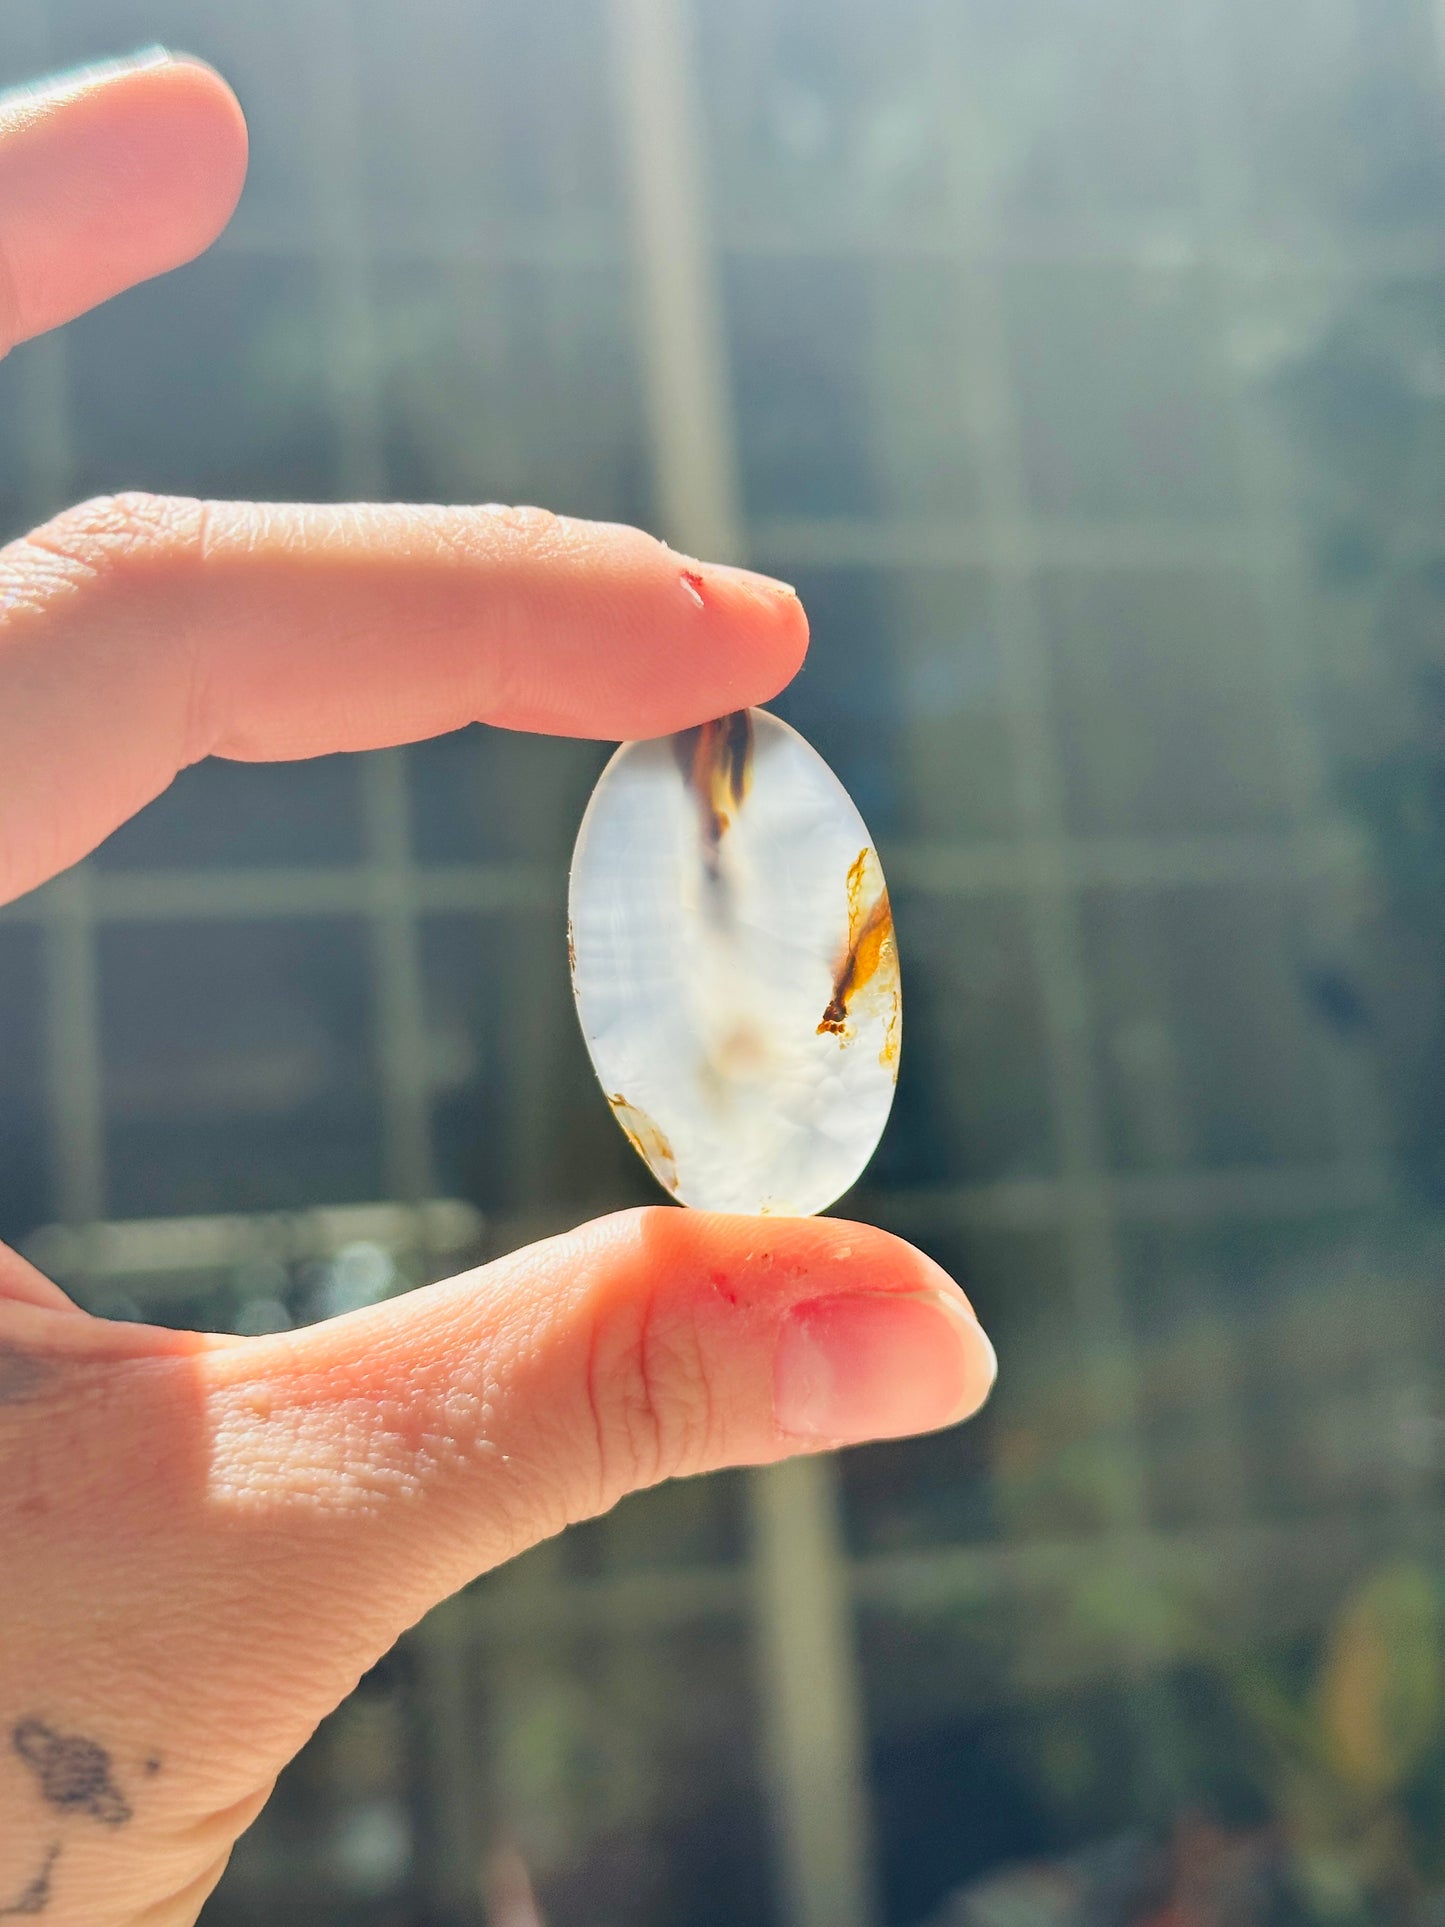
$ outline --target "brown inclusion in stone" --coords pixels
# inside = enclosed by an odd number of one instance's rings
[[[865,904],[870,869],[879,868],[874,850],[865,846],[851,865],[847,876],[848,936],[835,971],[832,995],[818,1026],[818,1034],[831,1033],[847,1038],[850,1006],[873,985],[890,995],[894,1006],[880,1060],[884,1065],[896,1061],[899,993],[893,920],[887,888],[881,885]]]
[[[696,796],[701,820],[705,859],[711,872],[717,872],[719,846],[749,790],[752,778],[754,738],[751,714],[745,709],[678,733],[674,739],[674,750],[682,777]]]
[[[675,1156],[667,1136],[647,1113],[632,1105],[619,1093],[610,1093],[608,1101],[630,1143],[668,1191],[676,1193],[678,1180]]]

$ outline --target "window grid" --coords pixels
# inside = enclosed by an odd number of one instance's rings
[[[358,195],[361,166],[355,24],[346,0],[318,0],[307,17],[318,71],[329,68],[330,85],[319,92],[309,133],[316,192],[332,408],[341,437],[337,490],[344,500],[379,499],[386,494],[365,217]],[[414,892],[410,888],[410,817],[404,751],[392,748],[364,758],[362,788],[374,1025],[384,1093],[385,1170],[393,1195],[408,1203],[436,1194],[436,1168],[424,1068],[428,1061]],[[429,1900],[441,1907],[464,1906],[474,1890],[471,1832],[478,1802],[456,1647],[446,1620],[422,1626],[412,1640],[418,1719],[419,1779],[433,1801],[417,1813],[430,1835],[419,1865]]]
[[[1159,890],[1237,883],[1279,884],[1295,878],[1346,885],[1357,875],[1356,849],[1348,835],[1324,815],[1294,831],[1181,836],[1082,836],[1060,830],[958,844],[900,839],[890,845],[890,875],[916,893],[947,898],[1097,888]],[[523,911],[546,906],[556,882],[549,866],[502,862],[449,865],[416,863],[407,845],[395,845],[397,812],[407,809],[405,797],[387,805],[391,857],[369,864],[140,871],[104,870],[93,877],[89,913],[99,924],[173,919],[244,920],[258,916],[343,915],[376,909],[379,898],[401,889],[414,914],[467,911]],[[56,915],[54,882],[0,909],[0,923],[43,924]]]
[[[689,0],[612,0],[609,13],[616,68],[620,144],[627,157],[643,358],[660,510],[666,534],[688,552],[741,561],[746,549],[739,462],[732,427],[724,320],[702,146],[703,105]],[[872,1813],[865,1760],[863,1697],[848,1596],[836,1467],[824,1458],[804,1458],[751,1473],[751,1587],[764,1731],[760,1737],[773,1797],[778,1915],[798,1927],[872,1927],[878,1916]]]
[[[1093,267],[1103,266],[1204,267],[1242,278],[1265,275],[1308,282],[1344,277],[1374,279],[1435,274],[1445,268],[1445,245],[1434,228],[1336,243],[1317,236],[1302,237],[1286,246],[1244,230],[1219,233],[1185,232],[1166,222],[1134,221],[1125,233],[1070,220],[1067,233],[1050,234],[1046,226],[970,235],[955,226],[820,224],[809,232],[787,223],[771,228],[740,223],[724,215],[712,223],[717,247],[731,255],[807,259],[855,255],[872,261],[961,261],[989,266]],[[574,224],[558,214],[542,230],[483,219],[465,226],[434,226],[421,233],[385,234],[365,240],[366,257],[375,261],[438,264],[473,261],[490,265],[560,267],[605,264],[617,259],[617,237],[600,222]],[[250,256],[312,259],[316,247],[311,231],[252,217],[216,244],[224,252]]]
[[[996,573],[1024,833],[998,845],[899,846],[889,865],[897,880],[948,896],[1013,891],[1025,896],[1048,1016],[1052,1093],[1063,1164],[1060,1178],[890,1193],[878,1214],[901,1229],[960,1224],[1051,1224],[1066,1230],[1078,1316],[1114,1359],[1128,1353],[1119,1287],[1118,1224],[1280,1216],[1377,1202],[1388,1186],[1367,1092],[1341,1056],[1334,1105],[1340,1151],[1334,1163],[1120,1178],[1109,1173],[1089,1044],[1093,1028],[1075,908],[1080,892],[1098,883],[1149,890],[1222,880],[1347,882],[1355,861],[1321,798],[1317,749],[1293,721],[1301,661],[1296,547],[1254,429],[1238,421],[1246,510],[1240,521],[1201,533],[1119,523],[1096,531],[1053,528],[1031,512],[1024,482],[999,276],[1014,261],[1147,263],[1147,242],[1053,246],[999,231],[973,195],[963,142],[953,156],[957,228],[937,235],[823,237],[818,250],[938,254],[976,269],[969,317],[989,344],[985,515],[957,526],[772,519],[743,530],[726,413],[661,496],[698,547],[770,561],[988,564]],[[1236,560],[1245,546],[1268,609],[1282,760],[1290,781],[1291,828],[1277,836],[1106,839],[1069,835],[1035,576],[1047,565],[1144,568]],[[556,882],[540,865],[420,866],[412,857],[404,751],[368,757],[364,778],[367,863],[350,869],[126,874],[81,867],[0,915],[42,926],[47,950],[47,1061],[59,1219],[72,1226],[98,1221],[107,1209],[97,983],[97,927],[113,920],[366,913],[370,923],[377,1036],[386,1089],[387,1174],[393,1196],[411,1201],[435,1194],[417,920],[437,910],[543,908]],[[451,1787],[435,1899],[471,1895],[474,1815],[457,1677],[478,1639],[611,1619],[620,1625],[748,1611],[757,1604],[757,1577],[722,1568],[594,1581],[566,1580],[544,1552],[502,1583],[459,1599],[427,1621],[419,1639],[436,1785]],[[355,34],[346,0],[328,0],[311,15],[337,83],[320,97],[312,147],[342,455],[339,491],[356,498],[385,494],[368,277],[376,253],[361,213],[355,92],[340,77]],[[824,1597],[900,1607],[1028,1590],[1058,1565],[1098,1559],[1098,1541],[842,1559],[828,1471],[812,1464],[775,1482],[784,1522],[806,1518],[822,1537],[813,1568]],[[1232,231],[1227,128],[1200,82],[1201,233],[1188,244],[1225,315],[1242,274],[1360,272],[1361,252],[1281,253]],[[65,337],[33,347],[23,463],[36,520],[71,493],[72,445]],[[1140,1574],[1197,1548],[1202,1536],[1151,1531],[1138,1466],[1133,1490],[1109,1534],[1109,1558]],[[438,244],[435,259],[612,260],[616,243],[561,232]],[[615,0],[612,16],[619,57],[651,36],[673,50],[686,46],[687,0]],[[492,1229],[499,1246],[547,1221],[545,1104],[536,1101],[521,1124],[538,1191]],[[703,218],[695,231],[704,286],[711,250],[807,253],[797,233],[744,235]],[[1305,1529],[1231,1528],[1241,1561],[1310,1556]],[[704,334],[685,354],[722,355],[717,309],[671,309],[655,289],[650,312],[665,329],[690,323]],[[1364,257],[1383,271],[1438,271],[1445,261],[1438,239],[1408,239]],[[13,0],[6,30],[25,37],[37,72],[47,64],[42,0]],[[849,1909],[825,1917],[868,1927],[868,1870],[841,1866],[830,1875]],[[654,457],[663,476],[674,459],[675,398],[653,394]],[[254,234],[223,244],[249,252],[316,252],[315,243]],[[533,1092],[548,1090],[550,1020],[532,1026]],[[635,105],[654,68],[619,74],[619,100]],[[1150,1701],[1141,1710],[1167,1755],[1167,1710]],[[966,99],[969,67],[961,23],[951,54]],[[1224,1557],[1227,1534],[1208,1534],[1209,1557]],[[1099,1391],[1117,1416],[1117,1373]],[[1349,1539],[1328,1533],[1346,1569]]]
[[[105,1163],[96,934],[88,871],[82,866],[51,884],[41,908],[45,949],[45,1080],[50,1103],[53,1188],[59,1214],[66,1223],[82,1223],[104,1217],[106,1208]],[[67,497],[74,469],[67,340],[62,333],[36,345],[23,425],[22,472],[27,476],[26,499],[37,521]],[[7,22],[37,73],[49,65],[50,41],[41,0],[22,0]]]
[[[1073,1296],[1082,1374],[1101,1423],[1121,1437],[1121,1476],[1110,1496],[1108,1521],[1100,1536],[1123,1572],[1131,1571],[1131,1546],[1147,1529],[1144,1458],[1137,1413],[1138,1385],[1121,1292],[1117,1231],[1092,1054],[1095,1025],[1074,889],[1063,871],[1027,894],[1031,947],[1043,999],[1048,1083],[1061,1171],[1062,1217],[1067,1282]],[[1016,774],[1016,809],[1027,836],[1046,847],[1058,847],[1066,836],[1065,775],[1058,746],[1045,627],[1030,561],[1032,524],[1000,262],[979,262],[965,292],[964,323],[980,344],[975,404],[980,422],[984,508],[996,551],[996,609]],[[948,132],[949,190],[961,227],[981,240],[999,230],[999,216],[974,184],[985,179],[972,148],[974,73],[967,27],[959,17],[939,50],[963,110],[952,117]],[[1166,1778],[1173,1751],[1171,1710],[1148,1683],[1146,1657],[1125,1647],[1118,1659],[1142,1755],[1153,1775]]]
[[[345,0],[323,0],[307,16],[318,68],[329,66],[330,86],[320,91],[308,133],[317,189],[324,311],[333,389],[331,403],[340,435],[339,494],[350,500],[380,499],[386,490],[364,211],[359,198],[361,163],[354,26]],[[362,767],[362,802],[368,874],[374,1020],[385,1091],[385,1166],[391,1194],[408,1203],[435,1194],[436,1178],[427,1090],[422,1077],[427,1058],[416,919],[407,880],[410,867],[410,817],[403,751],[393,749],[368,755]]]
[[[1304,626],[1309,603],[1302,569],[1300,532],[1287,517],[1284,497],[1256,415],[1242,400],[1237,382],[1226,382],[1250,540],[1247,551],[1264,614],[1265,681],[1284,780],[1297,874],[1307,869],[1306,851],[1326,826],[1324,760],[1308,698],[1310,664]],[[1178,21],[1191,89],[1201,167],[1200,226],[1204,235],[1224,240],[1242,223],[1237,212],[1242,198],[1229,115],[1207,21],[1198,0],[1179,9]],[[1331,1053],[1326,1060],[1328,1091],[1342,1161],[1367,1162],[1378,1166],[1383,1190],[1384,1166],[1376,1093],[1362,1065],[1346,1053]],[[1240,297],[1241,277],[1224,266],[1228,255],[1222,248],[1206,270],[1221,324],[1215,338],[1225,340],[1248,319]],[[1343,921],[1322,896],[1315,917],[1330,937],[1343,939]]]
[[[1328,802],[1324,752],[1309,699],[1310,665],[1303,533],[1287,512],[1288,497],[1255,410],[1249,408],[1236,381],[1226,383],[1247,521],[1254,534],[1247,550],[1264,614],[1265,679],[1289,813],[1295,873],[1308,874],[1309,852],[1327,832]],[[1231,237],[1243,228],[1244,193],[1230,118],[1230,104],[1203,0],[1190,0],[1177,12],[1200,160],[1200,230],[1206,241],[1206,282],[1218,314],[1217,343],[1247,323],[1244,269],[1232,256]],[[1389,1180],[1384,1119],[1372,1065],[1357,1053],[1333,1051],[1324,1056],[1325,1095],[1338,1148],[1340,1182],[1356,1181],[1372,1201],[1384,1200]],[[1419,1469],[1401,1456],[1391,1468],[1392,1503],[1403,1529],[1411,1539],[1427,1539],[1435,1527],[1428,1486]],[[1327,954],[1342,954],[1349,940],[1343,875],[1337,872],[1310,895],[1309,916]],[[1247,1513],[1250,1497],[1237,1453],[1225,1457],[1239,1489],[1228,1500]],[[1416,18],[1424,60],[1438,53],[1422,12]]]

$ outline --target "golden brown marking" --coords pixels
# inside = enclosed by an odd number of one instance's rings
[[[570,916],[567,921],[567,948],[570,971],[575,978],[577,960],[574,930]]]
[[[741,710],[681,732],[674,737],[674,751],[682,776],[697,798],[702,824],[705,855],[711,868],[716,870],[718,846],[751,788],[753,760],[753,726],[749,711]]]
[[[895,974],[891,987],[890,1009],[885,1030],[884,1041],[879,1053],[879,1062],[881,1067],[892,1070],[893,1080],[896,1085],[901,1051],[901,986]]]
[[[633,1148],[669,1192],[676,1193],[678,1177],[674,1153],[667,1137],[647,1113],[630,1104],[620,1093],[608,1094],[608,1101]]]
[[[818,1026],[818,1034],[832,1033],[847,1040],[850,1011],[855,1000],[873,988],[891,1000],[892,1006],[880,1062],[896,1061],[900,997],[894,929],[889,899],[874,850],[865,846],[850,867],[847,879],[848,935],[835,972],[832,995]],[[879,871],[876,890],[869,896],[870,872]]]

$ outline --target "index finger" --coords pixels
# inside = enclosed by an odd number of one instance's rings
[[[0,552],[0,903],[67,867],[200,757],[291,758],[405,742],[481,719],[517,728],[615,738],[662,733],[772,695],[798,668],[807,628],[796,600],[759,577],[693,565],[637,531],[559,520],[531,510],[216,505],[131,496],[84,506]],[[247,141],[239,107],[221,79],[200,63],[159,55],[0,97],[0,350],[202,250],[226,222],[244,174]]]
[[[217,74],[201,62],[157,50],[0,95],[0,354],[138,282],[190,261],[214,240],[228,220],[241,190],[248,156],[245,122],[235,97]]]
[[[807,622],[792,590],[765,577],[683,558],[638,529],[569,520],[536,509],[225,504],[131,495],[84,504],[0,552],[0,903],[75,861],[202,756],[275,761],[404,743],[483,721],[515,729],[608,739],[660,735],[769,698],[796,673],[807,645]]]

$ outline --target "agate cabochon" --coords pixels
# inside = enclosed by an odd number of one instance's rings
[[[856,1181],[876,1147],[892,1104],[901,1042],[901,987],[889,898],[877,854],[856,806],[825,762],[795,730],[767,712],[749,709],[670,737],[622,745],[600,777],[579,832],[571,870],[569,942],[576,1006],[592,1061],[618,1122],[663,1187],[685,1205],[730,1213],[806,1215],[824,1209]]]

